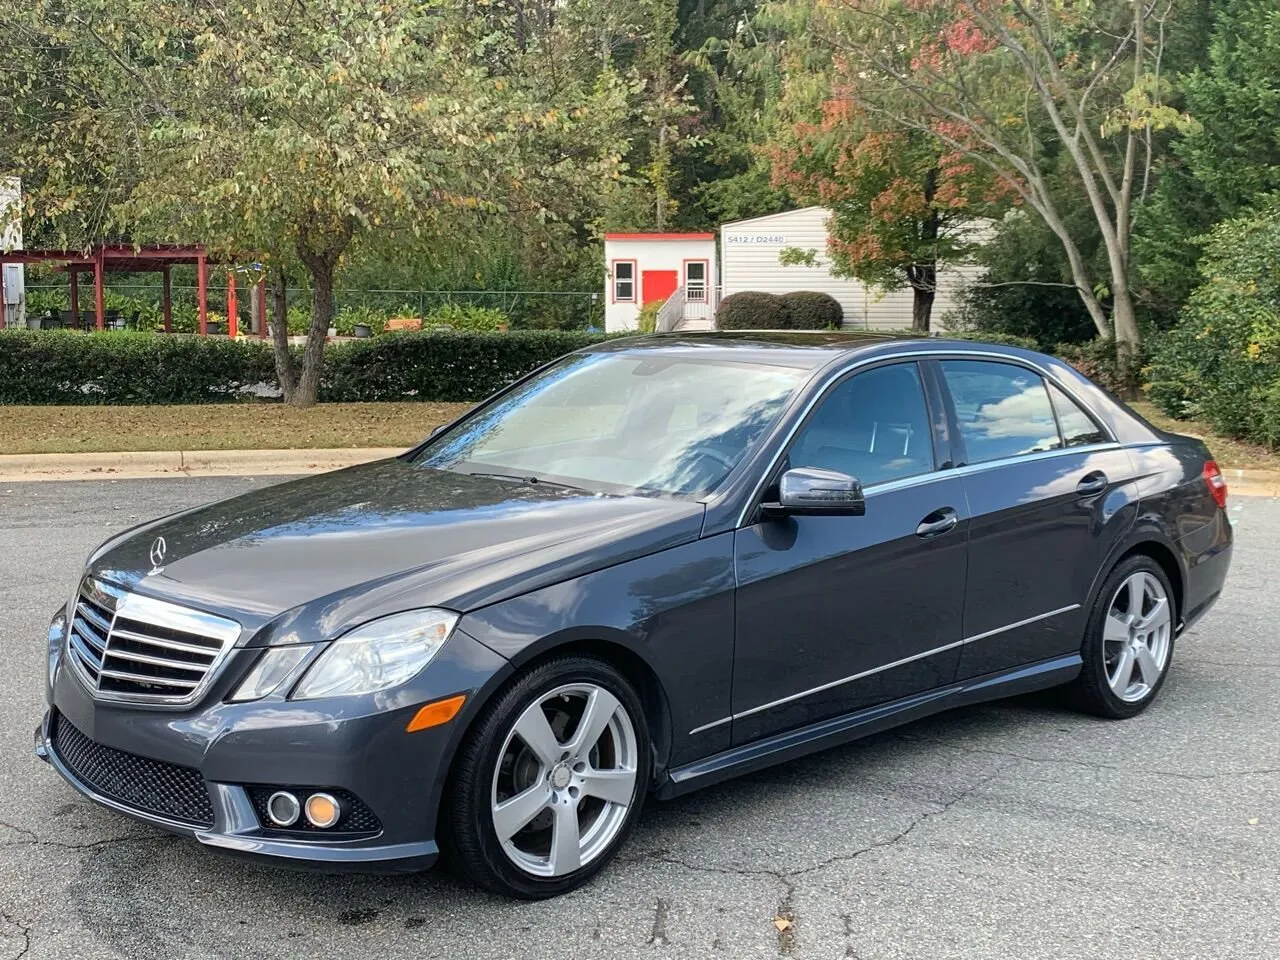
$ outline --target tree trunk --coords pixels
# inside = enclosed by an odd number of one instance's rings
[[[332,316],[334,259],[322,258],[310,265],[312,284],[312,319],[303,355],[302,368],[292,404],[296,407],[305,408],[312,406],[317,402],[324,348]]]
[[[305,408],[317,403],[325,344],[332,317],[333,283],[335,269],[339,259],[351,241],[355,223],[349,218],[333,225],[334,229],[318,231],[315,235],[305,230],[299,236],[296,247],[299,258],[309,271],[312,282],[312,315],[307,340],[303,352],[302,367],[292,402],[293,407]],[[324,242],[320,247],[313,242],[318,239]]]
[[[1141,335],[1137,324],[1132,297],[1126,286],[1122,286],[1114,292],[1113,309],[1113,319],[1117,364],[1121,380],[1126,386],[1126,393],[1133,396],[1137,385],[1137,371],[1133,365],[1141,346]]]
[[[276,371],[285,403],[293,404],[297,385],[297,373],[288,342],[287,307],[287,275],[282,267],[272,271],[271,282],[271,319],[272,345]],[[266,318],[262,318],[262,322],[266,322]]]
[[[908,279],[913,292],[913,304],[912,331],[918,333],[929,333],[931,326],[931,314],[936,295],[936,282],[937,272],[936,261],[920,264],[914,264],[908,268]]]

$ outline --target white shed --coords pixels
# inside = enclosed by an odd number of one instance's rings
[[[641,306],[655,300],[668,300],[677,312],[675,319],[683,329],[710,328],[716,301],[716,249],[714,233],[610,233],[605,235],[605,318],[607,331],[636,329]]]
[[[883,293],[850,278],[833,276],[827,251],[829,209],[815,206],[721,225],[722,296],[744,291],[759,291],[779,294],[803,290],[825,292],[837,299],[844,310],[843,327],[881,329],[911,327],[913,294],[909,288]],[[935,323],[947,312],[957,306],[959,288],[981,271],[978,267],[962,266],[938,270],[938,289],[932,312]],[[815,266],[784,265],[779,261],[782,250],[789,247],[816,252]]]

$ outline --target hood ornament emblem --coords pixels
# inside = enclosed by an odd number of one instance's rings
[[[167,546],[164,536],[159,536],[153,542],[150,549],[150,559],[152,564],[152,568],[147,575],[154,575],[160,573],[163,568],[163,564],[167,550]]]

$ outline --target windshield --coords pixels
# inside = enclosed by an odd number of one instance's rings
[[[785,366],[678,355],[589,353],[571,355],[431,441],[415,459],[418,465],[466,473],[496,475],[516,481],[558,483],[600,492],[645,492],[695,497],[714,489],[746,455],[778,415],[807,371]]]

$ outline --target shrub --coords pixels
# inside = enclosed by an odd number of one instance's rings
[[[1098,338],[1082,344],[1069,343],[1059,344],[1053,352],[1115,397],[1123,397],[1131,391],[1130,383],[1121,372],[1117,358],[1115,341],[1110,338]],[[1141,372],[1145,365],[1145,356],[1140,353],[1132,359],[1131,369]]]
[[[642,334],[650,334],[656,331],[658,315],[666,300],[666,299],[650,301],[642,306],[637,317],[637,331]]]
[[[270,346],[256,338],[237,340],[126,332],[85,334],[63,331],[4,330],[0,332],[0,404],[184,404],[230,402],[280,394]],[[572,331],[527,331],[507,333],[446,331],[434,333],[400,334],[327,345],[320,394],[321,401],[389,400],[478,401],[515,379],[568,352],[608,338],[604,335]]]
[[[270,349],[261,343],[224,338],[183,337],[129,332],[80,333],[67,331],[37,331],[0,330],[0,403],[47,404],[123,404],[224,402],[248,396],[260,384],[275,385],[275,371]]]
[[[507,328],[509,324],[509,317],[502,310],[465,303],[444,303],[434,308],[424,319],[424,328],[446,326],[458,331],[499,331]]]
[[[843,310],[839,302],[833,297],[825,293],[813,291],[798,291],[783,295],[783,300],[791,320],[791,328],[799,330],[834,330],[840,328],[843,318]]]
[[[970,330],[947,330],[940,335],[947,339],[954,339],[1017,347],[1032,350],[1041,350],[1036,340],[1030,337],[992,331]]]
[[[1155,342],[1147,375],[1149,397],[1170,416],[1201,418],[1222,434],[1274,445],[1280,440],[1280,274],[1275,265],[1280,262],[1280,205],[1222,224],[1206,238],[1201,270],[1205,279],[1190,296],[1178,324]]]
[[[720,330],[791,329],[791,319],[787,303],[782,297],[764,292],[745,291],[727,296],[721,302],[716,314],[716,325]]]
[[[346,336],[353,336],[356,327],[362,325],[369,327],[372,334],[376,335],[383,332],[387,318],[387,313],[375,307],[367,306],[350,306],[340,309],[334,320],[334,325],[339,335]]]

